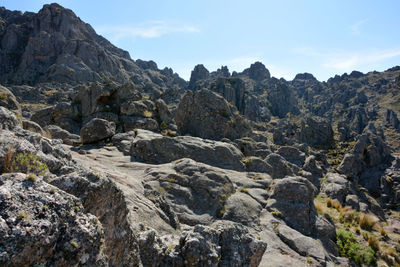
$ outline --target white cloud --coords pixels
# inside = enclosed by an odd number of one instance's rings
[[[138,24],[140,25],[125,26],[100,26],[95,28],[99,33],[103,35],[107,35],[112,41],[116,43],[121,40],[128,38],[133,39],[138,38],[155,38],[174,33],[196,33],[201,31],[194,26],[184,25],[179,25],[162,21],[149,21],[149,22]]]
[[[394,58],[400,56],[400,48],[385,49],[379,50],[375,49],[371,49],[359,51],[354,51],[338,52],[326,53],[320,52],[310,47],[303,48],[294,49],[294,53],[314,58],[320,62],[321,66],[327,69],[333,69],[338,71],[347,72],[351,71],[358,68],[362,68],[365,64],[377,63],[386,60]]]
[[[367,22],[368,20],[366,19],[362,19],[364,20],[360,20],[355,23],[349,27],[349,28],[351,32],[351,33],[356,35],[360,34],[360,30],[361,26]]]

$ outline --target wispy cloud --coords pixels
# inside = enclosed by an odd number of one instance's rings
[[[384,49],[383,50],[371,49],[359,51],[352,51],[328,53],[320,52],[319,51],[309,47],[297,49],[294,51],[294,53],[306,56],[313,57],[320,62],[321,66],[327,69],[333,69],[339,71],[345,72],[354,70],[354,69],[362,67],[367,64],[376,63],[398,57],[400,56],[400,48]]]
[[[103,35],[107,35],[113,42],[117,42],[123,39],[130,38],[128,39],[145,38],[157,38],[166,35],[174,33],[196,33],[201,31],[197,28],[189,25],[180,25],[173,23],[169,23],[165,21],[149,21],[141,24],[129,26],[100,26],[95,28],[99,33]]]
[[[364,20],[360,20],[355,23],[349,27],[349,28],[351,32],[351,33],[356,35],[360,34],[360,30],[361,26],[367,22],[368,20],[366,19],[362,19]]]

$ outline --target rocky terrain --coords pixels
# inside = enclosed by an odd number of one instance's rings
[[[299,74],[291,81],[274,78],[260,61],[241,72],[230,72],[226,66],[210,73],[203,65],[194,66],[189,83],[168,68],[160,70],[153,61],[132,60],[127,52],[116,47],[99,35],[71,11],[57,4],[46,5],[37,13],[13,11],[0,7],[0,266],[400,266],[400,129],[400,67],[365,74],[356,71],[321,82],[308,73]]]

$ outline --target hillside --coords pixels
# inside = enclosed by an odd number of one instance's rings
[[[400,262],[400,136],[400,66],[381,72],[363,73],[356,71],[321,82],[309,73],[297,74],[291,82],[273,77],[263,63],[256,62],[241,72],[230,72],[226,66],[211,72],[200,64],[194,67],[189,81],[184,80],[170,68],[159,69],[154,61],[132,60],[128,52],[114,46],[69,10],[57,4],[44,5],[38,13],[13,11],[0,7],[0,266],[322,266],[398,266]]]

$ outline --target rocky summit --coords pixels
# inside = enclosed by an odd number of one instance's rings
[[[44,5],[38,13],[13,11],[0,7],[0,266],[400,266],[400,66],[381,72],[363,73],[356,71],[321,82],[309,73],[298,74],[291,82],[273,77],[263,63],[257,61],[242,72],[230,72],[226,66],[211,72],[200,64],[194,67],[189,81],[182,80],[171,68],[159,69],[154,61],[132,60],[128,52],[121,50],[99,35],[71,11],[57,4]]]

